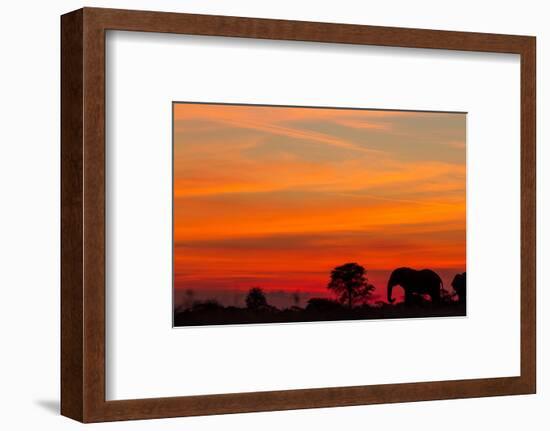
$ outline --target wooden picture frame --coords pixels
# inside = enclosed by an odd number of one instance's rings
[[[61,16],[61,119],[61,399],[61,414],[83,422],[91,422],[341,406],[536,393],[536,314],[535,243],[536,239],[535,72],[536,41],[534,37],[294,21],[90,8],[85,8]],[[105,339],[105,30],[119,30],[318,42],[519,54],[521,58],[521,375],[516,377],[484,378],[468,380],[358,386],[128,400],[106,401]]]

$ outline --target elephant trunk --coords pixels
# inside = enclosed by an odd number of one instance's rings
[[[392,297],[392,291],[394,284],[391,279],[389,280],[387,287],[387,299],[388,303],[392,303],[396,300],[393,298]]]

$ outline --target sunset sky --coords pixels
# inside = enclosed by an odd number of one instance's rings
[[[396,267],[431,268],[440,274],[447,290],[453,274],[466,271],[466,114],[442,113],[176,103],[174,107],[174,271],[176,295],[190,288],[200,297],[217,297],[221,302],[238,304],[241,293],[256,285],[275,295],[299,291],[305,297],[330,295],[326,288],[331,268],[347,262],[356,262],[367,268],[367,277],[376,286],[375,299],[383,299],[389,272]]]

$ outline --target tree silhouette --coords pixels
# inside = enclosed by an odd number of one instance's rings
[[[267,301],[264,293],[262,289],[258,287],[252,287],[249,291],[246,297],[246,304],[247,308],[255,310],[262,308],[267,306]]]
[[[331,279],[327,287],[340,296],[339,301],[347,305],[350,310],[354,303],[360,300],[366,299],[371,293],[375,289],[373,285],[369,284],[365,275],[366,271],[364,267],[356,263],[347,263],[331,270]]]

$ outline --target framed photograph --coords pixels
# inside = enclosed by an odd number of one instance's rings
[[[466,316],[466,113],[344,108],[251,105],[175,102],[173,106],[173,260],[174,326],[275,323],[427,317]]]
[[[62,127],[61,414],[83,422],[92,422],[536,393],[535,242],[536,224],[535,169],[535,37],[170,13],[85,8],[61,16]]]

